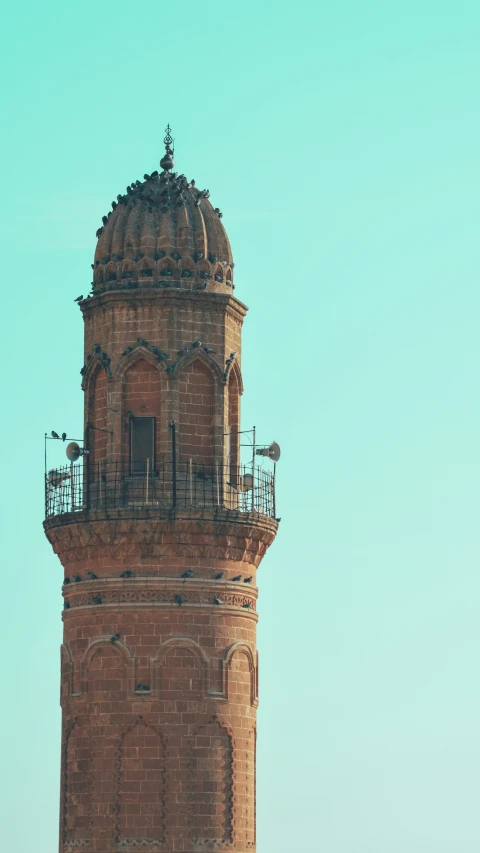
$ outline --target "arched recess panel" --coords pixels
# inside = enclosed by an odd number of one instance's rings
[[[64,777],[65,781],[64,802],[64,814],[63,829],[64,843],[73,842],[86,844],[90,835],[91,819],[92,776],[90,741],[88,732],[84,726],[77,724],[71,729],[66,743]]]
[[[245,652],[239,650],[234,653],[229,662],[228,683],[228,698],[229,702],[249,707],[252,703],[252,673],[249,658]]]
[[[186,463],[191,459],[196,463],[212,465],[214,460],[214,434],[213,430],[214,414],[214,388],[213,377],[209,369],[197,359],[187,366],[179,381],[179,431],[180,461]]]
[[[149,459],[149,471],[158,468],[161,453],[160,440],[161,391],[161,379],[158,371],[154,365],[144,359],[140,359],[130,366],[124,377],[123,400],[124,429],[123,444],[123,459],[126,470],[130,469],[132,473],[143,473],[146,469],[146,460]]]
[[[124,698],[126,690],[127,671],[124,659],[112,646],[100,646],[93,655],[88,664],[87,681],[88,701],[110,703]]]
[[[246,797],[245,801],[246,819],[246,848],[250,849],[255,847],[256,839],[256,761],[256,732],[253,728],[248,735],[247,748],[245,757],[246,779]]]
[[[158,731],[139,720],[123,735],[117,753],[117,788],[115,810],[117,816],[116,827],[116,841],[121,844],[132,844],[136,846],[142,841],[163,843],[165,832],[165,765],[164,744]]]
[[[231,739],[228,733],[215,719],[197,729],[192,740],[189,765],[190,769],[189,794],[191,825],[199,842],[208,843],[227,844],[232,842],[233,808],[233,753]]]
[[[72,670],[73,668],[72,663],[67,653],[66,647],[62,645],[60,654],[61,660],[61,679],[60,704],[62,708],[67,708],[69,703],[72,689],[72,678],[73,674]]]
[[[229,375],[228,388],[228,439],[230,474],[232,480],[235,481],[238,473],[239,457],[239,394],[238,381],[235,372],[232,370]]]
[[[104,369],[99,366],[92,378],[92,388],[89,412],[89,420],[97,428],[90,430],[89,436],[90,456],[89,460],[93,477],[95,478],[105,461],[107,448],[107,432],[101,431],[107,429],[107,376]]]
[[[187,648],[176,647],[165,653],[160,670],[160,696],[162,700],[197,699],[203,697],[203,690],[204,670],[194,653]]]

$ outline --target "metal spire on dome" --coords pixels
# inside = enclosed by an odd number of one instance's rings
[[[164,141],[166,153],[161,160],[160,163],[161,168],[166,172],[170,171],[174,165],[172,143],[173,145],[173,139],[171,135],[171,129],[168,123],[165,133]]]

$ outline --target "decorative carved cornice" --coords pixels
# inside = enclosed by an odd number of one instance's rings
[[[177,608],[202,607],[211,607],[221,613],[224,609],[241,608],[243,616],[256,611],[256,597],[253,590],[241,589],[233,589],[234,585],[230,584],[230,591],[226,591],[217,585],[210,590],[203,588],[195,590],[190,582],[187,587],[178,581],[173,580],[164,584],[146,588],[137,582],[132,586],[127,583],[122,587],[105,587],[103,583],[97,581],[97,586],[90,585],[89,592],[84,589],[88,584],[82,585],[82,591],[71,590],[68,586],[68,592],[64,593],[65,599],[69,604],[69,609],[63,614],[66,619],[75,608],[96,607],[102,607],[106,605],[151,605]],[[221,597],[222,605],[217,605],[213,602],[216,594]],[[175,595],[181,596],[181,605],[175,599]]]
[[[221,511],[175,512],[151,511],[147,508],[139,511],[131,510],[108,511],[102,510],[76,512],[48,519],[44,524],[46,535],[54,550],[59,556],[63,564],[105,558],[125,558],[130,556],[159,562],[171,558],[189,558],[241,562],[258,566],[267,549],[275,537],[278,525],[276,521],[256,514]]]
[[[143,303],[153,302],[157,304],[162,304],[166,309],[172,307],[178,308],[178,304],[189,303],[203,308],[208,304],[213,308],[223,307],[237,320],[242,323],[248,309],[246,305],[232,295],[218,292],[200,292],[184,289],[160,290],[156,288],[141,287],[134,290],[110,290],[83,301],[79,306],[86,317],[96,308],[118,303],[124,304]]]

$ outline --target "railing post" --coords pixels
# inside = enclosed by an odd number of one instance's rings
[[[44,481],[45,495],[45,517],[48,518],[49,502],[48,479],[47,468],[47,449],[46,443],[47,437],[47,433],[45,433],[44,446],[44,453],[45,475]]]
[[[257,427],[253,426],[253,442],[252,465],[252,512],[255,511],[255,468],[256,446],[256,428]]]
[[[177,501],[176,482],[176,425],[174,420],[172,420],[169,425],[171,431],[172,437],[171,449],[172,453],[172,505],[175,509]]]
[[[74,475],[75,471],[74,470],[74,464],[72,461],[70,464],[70,479],[71,485],[70,489],[71,505],[71,510],[73,513],[75,506],[75,490]]]
[[[85,429],[84,445],[87,452],[83,457],[84,463],[84,498],[85,508],[88,510],[90,506],[90,446],[89,441],[90,425],[88,422]]]
[[[276,463],[274,463],[273,478],[273,518],[276,518]]]

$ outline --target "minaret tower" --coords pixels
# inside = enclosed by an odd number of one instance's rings
[[[85,328],[85,358],[81,381],[85,396],[85,440],[69,448],[70,465],[48,472],[46,486],[46,535],[64,568],[64,639],[61,651],[62,755],[60,826],[60,853],[144,853],[193,853],[222,850],[240,853],[255,850],[255,752],[258,691],[256,637],[257,569],[276,532],[273,465],[251,451],[245,467],[240,464],[241,329],[247,308],[234,296],[233,261],[220,210],[211,206],[208,193],[174,171],[172,140],[168,127],[160,170],[133,183],[117,200],[97,233],[92,295],[79,302]]]

